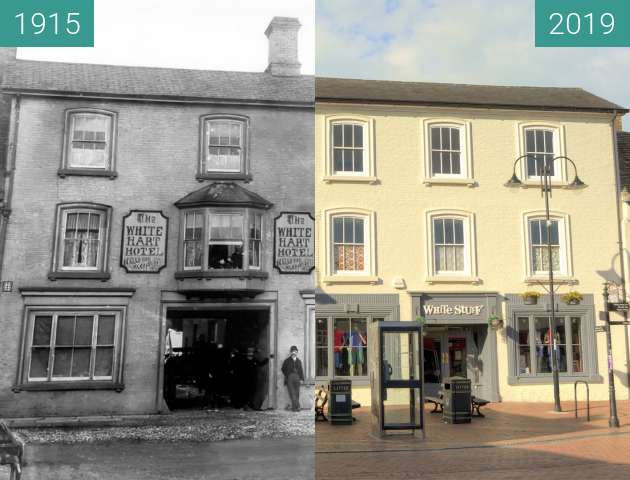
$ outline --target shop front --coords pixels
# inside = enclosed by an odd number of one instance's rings
[[[489,327],[488,318],[501,312],[498,293],[411,293],[412,298],[413,318],[424,323],[424,383],[426,395],[435,396],[446,378],[456,376],[471,379],[473,395],[492,401],[499,401],[498,365],[497,360],[497,336],[495,331]]]

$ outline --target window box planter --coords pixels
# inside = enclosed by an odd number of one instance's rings
[[[523,299],[523,303],[526,305],[536,305],[538,301],[538,299],[541,295],[540,293],[533,291],[527,291],[520,295]]]
[[[561,296],[561,300],[568,305],[579,305],[583,298],[583,295],[576,291],[571,291],[564,294]]]

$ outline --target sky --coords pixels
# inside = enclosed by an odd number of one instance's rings
[[[40,60],[203,69],[263,72],[268,64],[268,44],[264,32],[273,16],[288,16],[297,17],[302,25],[298,38],[299,57],[302,67],[302,73],[314,74],[314,0],[131,0],[95,0],[95,46],[82,48],[18,48],[18,58]]]
[[[393,80],[483,84],[580,87],[630,109],[630,48],[534,48],[534,0],[316,0],[316,74],[322,76]],[[624,119],[625,130],[630,130],[630,119]]]

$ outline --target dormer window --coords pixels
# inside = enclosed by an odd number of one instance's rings
[[[248,160],[247,156],[248,122],[246,117],[230,115],[212,115],[202,117],[201,124],[201,155],[197,178],[201,180],[206,179],[248,179]]]

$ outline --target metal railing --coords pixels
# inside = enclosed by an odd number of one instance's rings
[[[575,418],[578,418],[578,413],[577,392],[577,388],[578,384],[584,384],[586,387],[586,395],[587,417],[587,422],[590,421],[590,395],[589,386],[588,382],[584,381],[574,381],[574,400],[575,414]]]

